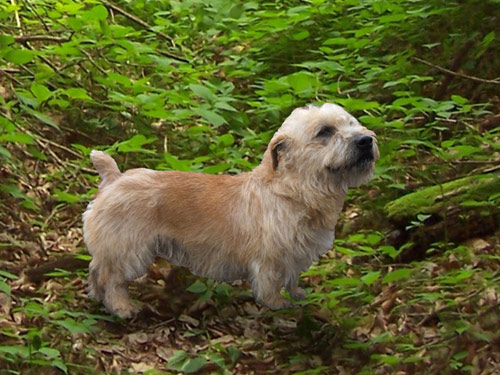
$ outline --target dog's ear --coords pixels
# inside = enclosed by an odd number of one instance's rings
[[[286,139],[284,138],[278,138],[273,142],[271,146],[272,166],[274,171],[276,171],[278,167],[279,161],[279,160],[281,156],[280,154],[286,149]]]

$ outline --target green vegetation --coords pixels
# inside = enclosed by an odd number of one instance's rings
[[[455,206],[491,208],[491,213],[496,215],[499,205],[500,193],[500,177],[495,174],[484,174],[480,175],[475,175],[454,180],[443,184],[424,188],[413,193],[404,196],[389,203],[386,207],[386,211],[389,217],[399,221],[411,219],[422,213],[431,214],[438,214]]]
[[[498,0],[373,0],[201,1],[10,0],[0,4],[0,374],[178,373],[233,374],[492,374],[498,371],[500,260],[498,253],[500,134],[500,40]],[[293,108],[309,103],[338,102],[376,133],[382,157],[370,183],[349,193],[334,249],[301,277],[309,298],[295,309],[273,312],[254,303],[247,285],[212,282],[166,264],[156,264],[145,279],[132,286],[132,295],[145,304],[139,316],[129,323],[105,314],[101,305],[85,296],[88,257],[81,238],[81,214],[97,190],[98,178],[90,166],[89,152],[96,147],[116,156],[121,168],[141,167],[230,174],[251,170],[259,161],[271,136]]]

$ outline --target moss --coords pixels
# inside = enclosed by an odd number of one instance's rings
[[[488,202],[489,197],[500,192],[500,177],[495,174],[487,174],[483,175],[475,175],[459,179],[440,185],[431,186],[406,195],[385,205],[385,211],[391,219],[397,220],[415,217],[418,214],[433,214],[441,212],[444,207],[460,206],[462,203],[474,201],[474,207],[489,207],[498,212],[498,205],[494,205]]]

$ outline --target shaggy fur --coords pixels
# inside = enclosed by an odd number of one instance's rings
[[[113,158],[103,152],[92,151],[91,158],[102,179],[97,196],[84,213],[84,240],[92,257],[89,278],[89,295],[103,301],[108,310],[124,318],[129,317],[137,310],[128,298],[128,283],[145,273],[158,255],[174,264],[186,267],[198,275],[224,281],[249,279],[256,301],[273,309],[292,307],[292,303],[280,294],[284,286],[294,300],[305,298],[305,291],[297,286],[298,277],[322,254],[331,249],[334,238],[334,228],[348,188],[358,186],[367,181],[373,173],[375,161],[379,156],[374,133],[362,126],[340,106],[325,103],[322,107],[310,106],[294,110],[273,137],[260,165],[251,172],[234,176],[134,169],[121,174]]]

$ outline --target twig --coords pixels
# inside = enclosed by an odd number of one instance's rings
[[[12,68],[8,68],[6,69],[1,69],[4,71],[11,74],[17,74],[21,72],[21,70],[20,69]]]
[[[147,29],[148,31],[152,32],[161,37],[171,42],[174,47],[175,45],[174,41],[167,35],[162,32],[156,30],[150,25],[141,19],[136,16],[131,14],[119,7],[107,1],[101,1],[104,5],[121,14],[127,18],[140,25]],[[162,54],[173,59],[184,62],[190,62],[186,59],[167,52],[162,52]]]
[[[67,152],[72,155],[78,158],[82,158],[82,155],[64,146],[50,140],[38,134],[35,134],[31,133],[41,141],[47,144],[49,144],[55,147]]]
[[[420,327],[426,324],[433,319],[438,317],[438,314],[450,308],[459,308],[461,307],[458,302],[454,305],[443,305],[436,309],[420,321],[420,322],[415,326]],[[470,299],[478,295],[484,291],[485,290],[484,288],[475,291],[471,293],[462,299],[460,302],[461,303],[470,301]]]
[[[15,14],[16,24],[19,30],[20,30],[20,34],[22,35],[22,30],[20,18],[19,14],[17,10],[15,10]],[[11,0],[11,4],[15,7],[16,7],[16,4],[15,0]]]
[[[50,30],[44,19],[40,15],[40,14],[32,8],[37,7],[31,5],[29,0],[22,0],[30,11],[40,22],[46,31],[46,32],[50,32]]]
[[[451,62],[451,64],[448,68],[453,71],[459,70],[463,63],[469,52],[476,42],[477,37],[475,36],[465,42],[461,48],[454,54],[454,58]],[[435,95],[435,99],[439,100],[443,99],[447,91],[449,86],[453,80],[454,76],[450,74],[445,74],[437,88]]]
[[[163,33],[159,31],[154,30],[153,27],[138,17],[129,13],[123,9],[107,1],[106,1],[101,2],[106,6],[112,9],[121,14],[152,32],[158,35],[167,40],[168,40],[175,46],[174,42],[170,37]]]
[[[37,133],[31,131],[14,122],[14,126],[19,129],[19,131],[26,133],[33,137],[38,141],[42,143],[41,146],[43,146],[47,147],[46,143],[47,144],[48,144],[61,149],[78,158],[82,158],[82,155],[75,151],[48,139]],[[9,120],[13,120],[9,117],[11,116],[6,116]]]
[[[25,273],[29,280],[34,283],[38,283],[42,281],[47,278],[46,274],[55,270],[56,269],[61,269],[69,271],[76,271],[76,270],[88,267],[88,261],[77,258],[73,256],[64,256],[57,259],[41,265],[37,267],[27,269]]]
[[[71,36],[67,37],[60,37],[45,35],[21,35],[23,36],[18,36],[14,38],[16,42],[20,43],[24,43],[30,41],[50,41],[60,43],[69,41],[71,38]]]
[[[2,74],[4,75],[12,81],[17,83],[19,85],[23,87],[26,86],[23,83],[14,77],[5,70],[4,69],[0,69],[0,74]]]
[[[81,88],[85,88],[84,87],[80,82],[71,79],[73,78],[69,76],[62,72],[60,68],[59,68],[55,65],[47,58],[41,55],[37,57],[40,59],[50,67],[55,73],[56,74],[63,78],[67,79],[72,80],[75,85]],[[36,50],[32,46],[31,47],[27,41],[22,44],[26,47],[26,48],[32,50]],[[54,89],[57,89],[57,87],[49,83],[48,86]],[[34,72],[29,72],[34,76],[35,76]],[[27,69],[24,65],[20,65],[24,68]]]
[[[442,67],[431,63],[425,60],[421,59],[417,57],[412,57],[411,59],[421,63],[448,74],[452,75],[471,80],[476,82],[492,84],[500,84],[500,80],[495,80],[485,79],[453,71]]]
[[[103,75],[107,76],[107,72],[101,67],[97,64],[91,55],[91,54],[86,51],[82,48],[80,48],[79,51],[83,53],[94,67],[100,71]]]

